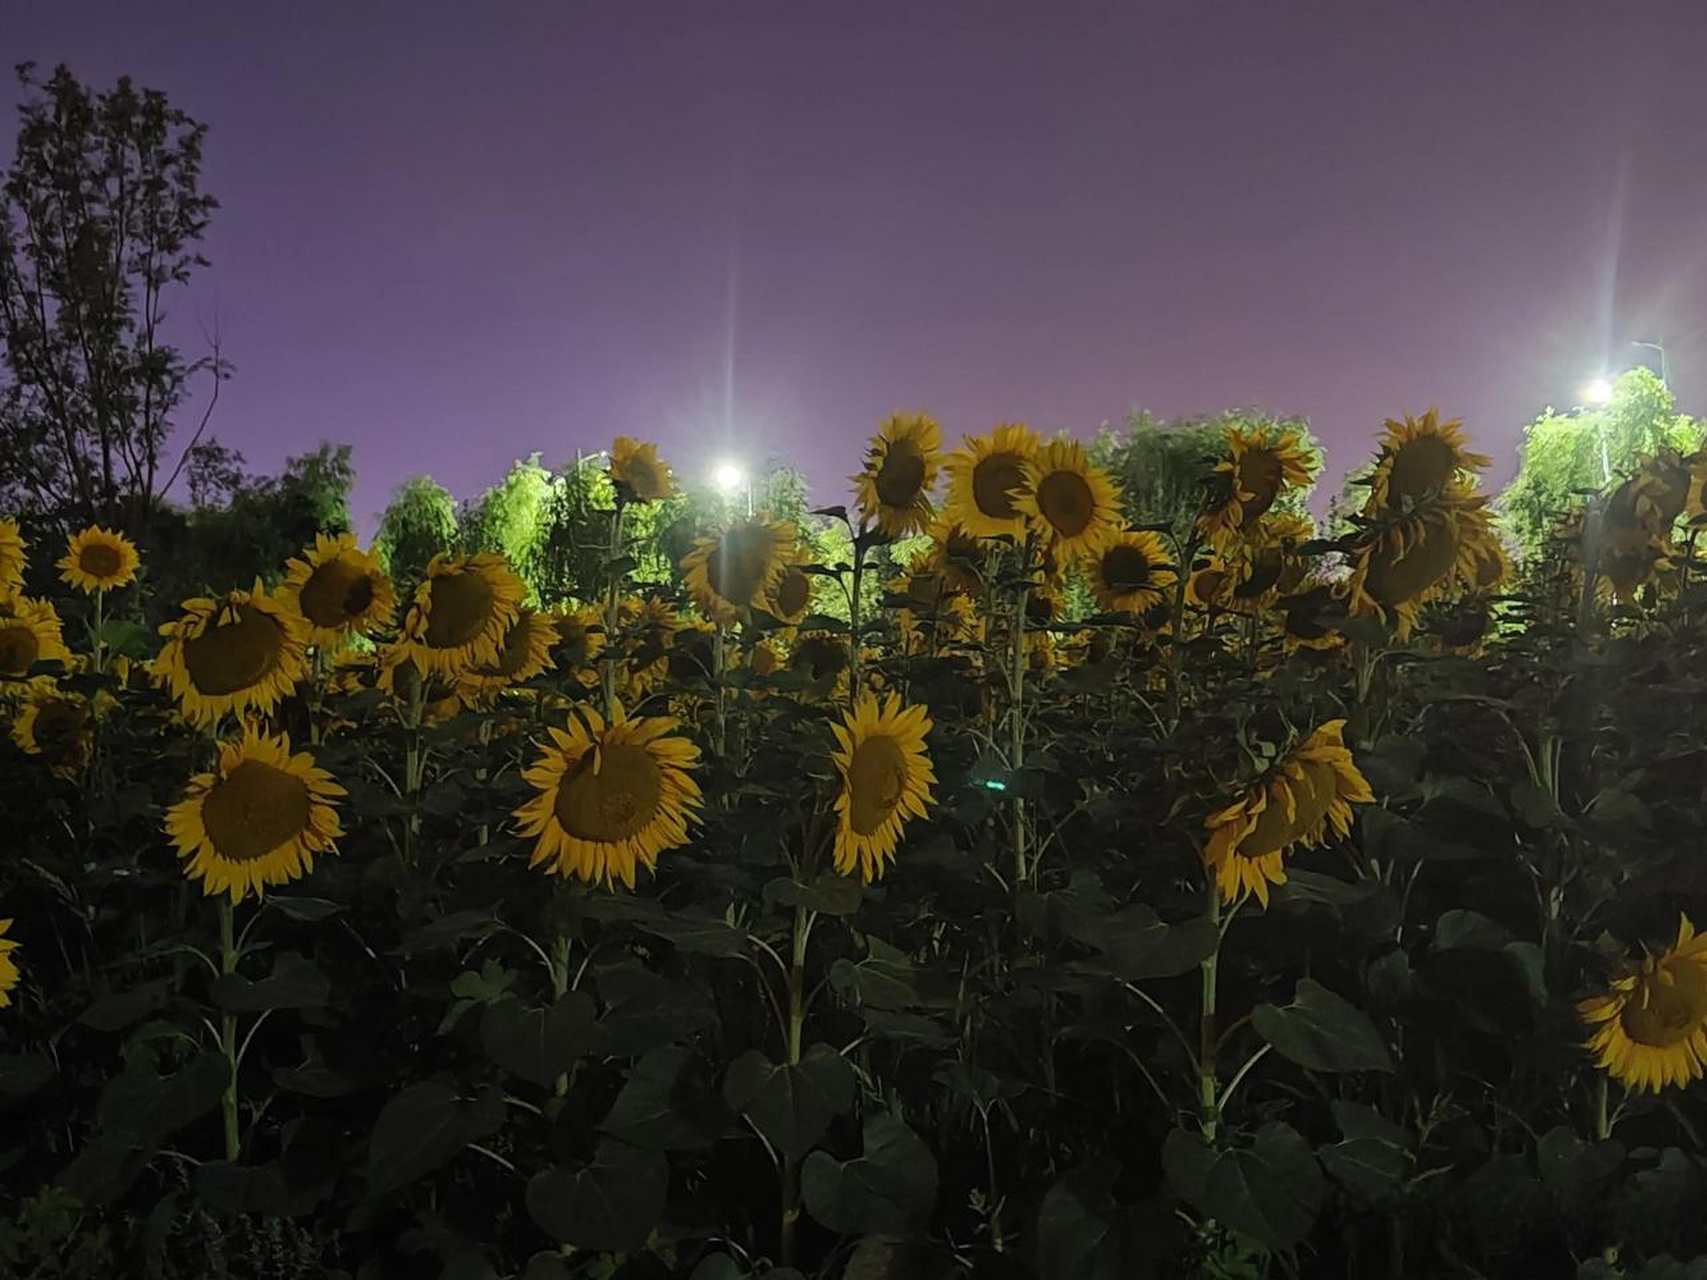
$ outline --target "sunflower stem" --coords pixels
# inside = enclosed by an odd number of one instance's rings
[[[816,914],[803,907],[797,907],[794,915],[791,962],[788,974],[788,1015],[785,1044],[785,1055],[788,1066],[796,1066],[800,1062],[806,1006],[805,993],[805,962],[809,937]],[[794,1258],[795,1230],[799,1215],[799,1164],[793,1157],[785,1155],[781,1169],[781,1197],[779,1235],[779,1258],[782,1266],[792,1266]]]
[[[103,673],[104,589],[98,586],[93,593],[93,622],[91,640],[93,670],[98,675]]]
[[[716,748],[719,759],[727,755],[727,691],[725,682],[726,660],[726,626],[721,622],[716,622],[713,642],[713,678],[715,694],[715,736]]]
[[[619,488],[612,520],[609,556],[610,563],[605,606],[605,640],[601,677],[604,711],[607,722],[612,718],[616,701],[616,673],[620,652],[617,644],[620,592],[624,575],[616,566],[622,555],[626,506]]]
[[[1215,880],[1211,877],[1207,882],[1206,901],[1206,917],[1217,932],[1217,946],[1201,964],[1201,1010],[1198,1060],[1200,1121],[1204,1137],[1212,1143],[1218,1132],[1219,1108],[1216,1062],[1218,1043],[1216,1018],[1218,964],[1220,945],[1220,892]]]
[[[551,962],[551,968],[554,1002],[563,999],[570,987],[570,967],[571,939],[567,933],[560,931],[553,940]],[[559,1075],[554,1084],[554,1092],[557,1097],[566,1097],[569,1087],[569,1075],[565,1073]]]
[[[852,588],[849,598],[850,628],[849,635],[849,704],[857,710],[861,686],[862,628],[862,584],[865,548],[863,541],[865,529],[863,522],[853,541]]]
[[[222,1110],[225,1160],[229,1163],[237,1162],[240,1150],[237,1080],[239,1058],[236,1035],[236,1016],[225,1012],[221,1017],[220,1046],[228,1067],[228,1077],[222,1096]],[[234,911],[230,898],[222,895],[218,901],[221,954],[221,976],[234,974],[237,968],[238,950],[234,937],[233,917]]]
[[[1608,1108],[1608,1077],[1605,1071],[1596,1072],[1595,1097],[1595,1130],[1597,1141],[1606,1141],[1611,1137],[1612,1126]]]
[[[1017,893],[1027,878],[1027,841],[1025,803],[1020,794],[1017,776],[1024,764],[1024,732],[1023,703],[1026,666],[1025,637],[1026,609],[1030,585],[1023,581],[1015,596],[1010,663],[1009,766],[1014,794],[1012,812],[1013,887]],[[1019,552],[1019,569],[1022,580],[1029,571],[1029,540]]]

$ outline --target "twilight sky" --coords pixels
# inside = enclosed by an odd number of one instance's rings
[[[65,61],[88,83],[129,73],[212,126],[203,179],[218,200],[205,270],[178,313],[217,326],[237,372],[218,406],[217,433],[264,470],[328,437],[356,445],[358,522],[367,529],[395,483],[423,470],[466,496],[534,449],[551,463],[625,433],[658,439],[684,476],[703,474],[717,454],[779,455],[804,465],[824,502],[839,500],[877,418],[896,407],[932,410],[952,441],[1009,417],[1085,434],[1139,406],[1167,415],[1249,404],[1310,417],[1337,473],[1360,459],[1383,416],[1436,404],[1465,419],[1504,480],[1521,423],[1546,403],[1570,403],[1587,374],[1631,362],[1628,339],[1664,339],[1682,407],[1699,412],[1707,389],[1707,7],[1696,0],[1241,3],[754,2],[731,0],[466,3],[0,0],[0,63]],[[13,91],[5,86],[0,143],[10,158]]]

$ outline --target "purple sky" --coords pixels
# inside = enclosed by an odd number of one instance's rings
[[[896,407],[932,410],[953,440],[1005,417],[1087,434],[1138,405],[1166,415],[1252,404],[1311,418],[1337,472],[1359,460],[1384,415],[1434,404],[1464,418],[1504,479],[1521,423],[1547,402],[1569,403],[1588,373],[1630,361],[1627,339],[1663,337],[1682,406],[1700,409],[1707,367],[1707,6],[1696,0],[1104,4],[990,3],[509,2],[279,3],[4,0],[0,60],[66,61],[88,82],[128,72],[211,125],[204,185],[219,198],[205,271],[179,311],[218,325],[237,372],[218,408],[217,433],[264,469],[326,437],[356,445],[358,520],[367,528],[395,482],[422,470],[467,495],[533,449],[552,462],[625,432],[654,438],[689,477],[724,451],[797,460],[831,502],[879,416]],[[731,441],[724,404],[731,318],[734,355]]]

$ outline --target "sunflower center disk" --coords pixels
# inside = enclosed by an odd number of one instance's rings
[[[803,673],[815,682],[827,680],[839,674],[846,662],[847,654],[840,643],[815,636],[800,643],[790,655],[789,665],[792,670]]]
[[[210,789],[203,800],[201,818],[209,839],[220,856],[232,862],[245,863],[255,861],[309,832],[311,795],[304,781],[263,761],[249,760],[242,762]]]
[[[1102,561],[1102,573],[1107,586],[1117,593],[1125,594],[1139,590],[1149,585],[1150,565],[1143,553],[1135,547],[1124,545],[1115,545],[1105,554]]]
[[[530,640],[533,632],[534,619],[531,611],[525,611],[507,631],[500,650],[498,660],[495,664],[477,669],[477,674],[490,677],[513,677],[526,666],[531,650]]]
[[[724,600],[741,607],[750,606],[764,583],[771,550],[771,534],[767,529],[751,526],[739,526],[725,533],[708,558],[706,566],[710,585]]]
[[[309,577],[299,594],[299,605],[305,617],[316,626],[327,629],[335,629],[346,625],[360,617],[373,602],[373,585],[368,575],[359,568],[340,559],[318,566]]]
[[[1451,570],[1457,558],[1459,535],[1453,524],[1430,524],[1421,539],[1398,559],[1387,547],[1376,549],[1368,577],[1368,588],[1373,598],[1387,606],[1400,604],[1423,595]]]
[[[907,779],[906,761],[900,746],[894,739],[886,736],[873,736],[862,743],[854,750],[848,769],[849,825],[856,834],[868,836],[877,832],[894,811],[904,793]]]
[[[662,487],[652,466],[644,460],[637,457],[630,460],[626,469],[626,482],[637,497],[650,500],[660,496]]]
[[[1658,973],[1644,977],[1642,987],[1625,1005],[1620,1018],[1624,1030],[1633,1042],[1652,1047],[1669,1047],[1689,1041],[1707,1020],[1707,966],[1699,962],[1673,960]]]
[[[1011,493],[1024,485],[1023,459],[1013,454],[995,454],[980,461],[974,466],[972,476],[972,494],[974,502],[981,514],[990,519],[1008,520],[1016,518],[1018,513]]]
[[[1071,471],[1057,471],[1049,474],[1040,481],[1036,490],[1036,501],[1039,511],[1058,535],[1067,538],[1078,537],[1090,525],[1095,511],[1094,495],[1090,486],[1083,476]]]
[[[1236,483],[1239,491],[1253,495],[1241,502],[1243,513],[1241,528],[1250,528],[1271,508],[1278,495],[1283,476],[1283,463],[1279,456],[1267,449],[1255,449],[1241,455],[1237,464]]]
[[[634,837],[658,816],[663,794],[663,771],[649,753],[640,747],[621,744],[587,751],[565,775],[558,790],[554,812],[564,831],[573,837],[598,843],[617,843]]]
[[[1444,488],[1457,469],[1458,457],[1454,448],[1438,436],[1421,436],[1400,447],[1394,456],[1388,481],[1389,505],[1399,507],[1414,504]]]
[[[919,497],[924,484],[925,459],[917,447],[908,442],[895,442],[890,445],[874,480],[874,485],[879,499],[884,505],[894,507],[910,507]]]
[[[789,567],[780,581],[774,595],[774,603],[778,611],[785,616],[792,616],[804,610],[810,601],[811,579],[797,567]]]
[[[85,717],[81,706],[66,700],[54,700],[41,707],[38,711],[32,727],[32,733],[37,746],[49,753],[74,745],[83,727]]]
[[[122,568],[123,560],[118,550],[111,545],[97,543],[85,546],[80,550],[78,560],[79,567],[85,574],[98,579],[110,578],[117,575]]]
[[[25,675],[40,656],[40,643],[29,626],[17,621],[11,621],[0,628],[0,673],[13,676]]]
[[[465,570],[431,579],[425,640],[429,647],[443,649],[460,648],[478,639],[492,621],[496,597],[493,587],[480,572]]]
[[[207,696],[231,694],[256,685],[274,669],[280,658],[284,636],[281,628],[275,620],[249,603],[235,606],[235,620],[221,625],[215,625],[184,642],[184,662],[196,689]]]

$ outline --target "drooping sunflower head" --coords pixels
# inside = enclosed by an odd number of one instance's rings
[[[234,591],[219,599],[199,598],[184,601],[180,618],[159,628],[166,640],[152,666],[153,677],[171,692],[187,721],[203,727],[228,712],[239,715],[251,710],[268,713],[291,692],[305,672],[304,641],[298,616],[266,592],[257,580],[249,591]]]
[[[463,710],[458,675],[445,676],[425,669],[421,662],[419,647],[405,641],[379,646],[375,656],[375,687],[395,699],[398,716],[405,720],[418,700],[421,724],[429,726],[446,722]]]
[[[913,818],[926,816],[935,777],[925,739],[932,725],[924,705],[904,705],[898,694],[878,696],[865,692],[842,721],[831,725],[837,744],[831,756],[842,778],[836,805],[839,821],[834,847],[835,867],[842,875],[858,871],[865,883],[881,877],[887,865],[893,862],[904,825]]]
[[[935,544],[923,566],[942,573],[953,592],[976,596],[981,595],[990,552],[986,544],[946,519],[940,518],[933,523],[930,533]]]
[[[28,694],[12,718],[11,736],[20,749],[29,754],[43,756],[58,772],[74,772],[87,761],[91,743],[90,729],[92,716],[90,700],[80,695],[59,689],[53,680],[42,678],[33,682]]]
[[[895,593],[902,601],[896,615],[906,651],[910,653],[934,652],[947,643],[969,640],[973,637],[976,611],[971,598],[953,590],[949,576],[931,568],[924,568],[910,573],[895,585]]]
[[[1707,1065],[1707,935],[1697,935],[1687,917],[1681,917],[1676,942],[1670,947],[1647,956],[1637,971],[1613,980],[1608,991],[1580,1002],[1578,1012],[1593,1029],[1587,1043],[1599,1066],[1630,1089],[1657,1093],[1667,1086],[1684,1087],[1702,1078]]]
[[[606,645],[605,618],[596,606],[584,605],[557,613],[554,617],[557,632],[552,651],[553,664],[584,686],[589,686],[598,680],[597,664]]]
[[[16,521],[9,518],[0,518],[0,594],[12,593],[21,589],[25,570],[27,566],[27,544]]]
[[[1369,478],[1370,492],[1365,513],[1373,515],[1383,512],[1401,513],[1468,483],[1473,475],[1491,464],[1490,457],[1468,451],[1461,420],[1441,421],[1436,408],[1431,408],[1419,419],[1406,414],[1402,421],[1387,419],[1374,471]]]
[[[1091,462],[1082,445],[1075,441],[1058,439],[1047,442],[1026,461],[1026,478],[1014,502],[1062,565],[1073,557],[1092,554],[1122,527],[1121,499],[1118,488],[1104,469]]]
[[[454,677],[467,667],[493,664],[526,595],[526,586],[500,553],[479,553],[463,557],[434,556],[403,623],[404,638],[417,650],[417,661],[428,672]]]
[[[701,610],[714,620],[728,625],[749,618],[752,607],[761,604],[775,589],[798,539],[793,525],[753,517],[731,525],[720,534],[699,539],[682,562],[686,587]]]
[[[844,638],[823,632],[810,632],[797,637],[790,648],[785,665],[789,672],[807,681],[806,696],[812,699],[823,699],[837,696],[844,690],[851,666],[848,644]]]
[[[869,445],[864,470],[852,478],[861,515],[892,539],[921,532],[931,520],[933,493],[940,465],[940,430],[936,420],[922,413],[894,414],[884,421]]]
[[[1253,427],[1229,425],[1224,429],[1225,454],[1212,476],[1211,496],[1200,523],[1213,542],[1221,545],[1253,527],[1288,490],[1308,486],[1315,478],[1321,463],[1299,429],[1267,424]]]
[[[1459,586],[1473,586],[1489,572],[1490,559],[1500,553],[1497,537],[1480,498],[1430,502],[1406,516],[1372,528],[1356,551],[1348,587],[1349,609],[1354,615],[1380,618],[1393,627],[1400,638],[1410,635],[1421,606]]]
[[[1230,805],[1209,815],[1204,824],[1210,833],[1203,852],[1206,865],[1214,875],[1223,900],[1231,903],[1252,892],[1266,908],[1271,884],[1285,883],[1284,857],[1294,849],[1320,846],[1331,837],[1342,838],[1349,832],[1353,803],[1372,803],[1374,796],[1343,742],[1343,719],[1324,723],[1280,759]]]
[[[1026,516],[1016,503],[1016,496],[1026,485],[1027,465],[1040,446],[1035,434],[1022,424],[1002,424],[987,436],[966,436],[964,445],[947,458],[948,487],[944,510],[945,519],[971,536],[979,538],[1003,536],[1022,537],[1025,531]]]
[[[90,526],[71,536],[68,541],[67,553],[56,564],[63,582],[86,593],[123,588],[134,579],[140,560],[136,546],[121,533],[96,526]]]
[[[457,677],[457,691],[463,702],[471,706],[485,706],[506,690],[532,679],[551,667],[553,646],[559,635],[558,623],[549,616],[524,605],[506,632],[495,661],[466,668]]]
[[[1282,615],[1282,635],[1284,644],[1289,651],[1304,649],[1325,651],[1340,647],[1344,642],[1344,636],[1338,629],[1346,614],[1343,599],[1331,584],[1319,584],[1279,599],[1278,607]]]
[[[691,772],[700,760],[697,746],[673,732],[677,722],[665,717],[628,719],[619,705],[608,723],[593,707],[580,707],[563,729],[553,728],[534,765],[523,775],[538,793],[515,811],[521,835],[537,838],[530,862],[562,876],[613,886],[617,880],[632,889],[637,864],[654,870],[658,853],[687,843],[689,823],[696,818],[702,794]]]
[[[785,660],[783,653],[771,639],[765,639],[754,643],[744,656],[747,667],[756,675],[762,677],[770,677],[783,667]]]
[[[1655,454],[1643,458],[1632,481],[1635,490],[1634,505],[1639,518],[1659,537],[1669,536],[1676,520],[1685,511],[1692,484],[1690,464],[1674,450],[1663,449]]]
[[[285,579],[277,593],[304,621],[307,642],[324,647],[336,646],[351,636],[364,636],[391,623],[398,603],[394,591],[376,556],[359,548],[352,533],[338,536],[317,535],[315,545],[287,563]]]
[[[8,1007],[12,1002],[11,994],[18,984],[20,976],[13,954],[18,947],[17,941],[6,936],[13,922],[11,918],[0,919],[0,1008]]]
[[[626,436],[618,436],[611,448],[608,476],[625,502],[646,502],[666,500],[675,496],[676,488],[671,468],[659,458],[656,444],[641,442]]]
[[[1177,581],[1176,568],[1160,535],[1151,531],[1130,531],[1116,534],[1089,561],[1089,576],[1100,610],[1111,613],[1140,614],[1166,598],[1166,594]]]
[[[182,799],[168,810],[164,827],[185,863],[185,875],[201,881],[205,895],[228,894],[234,904],[249,896],[260,896],[266,887],[285,884],[313,870],[314,855],[332,851],[342,831],[335,805],[344,790],[306,753],[292,754],[287,736],[265,736],[249,726],[240,740],[222,743],[215,770],[192,777]]]
[[[0,593],[0,679],[18,680],[26,677],[37,664],[47,662],[71,663],[72,655],[63,642],[60,620],[53,604],[12,593]]]
[[[790,624],[798,623],[809,611],[812,603],[814,578],[805,569],[811,562],[810,548],[803,545],[794,550],[766,594],[763,608],[780,621]]]

